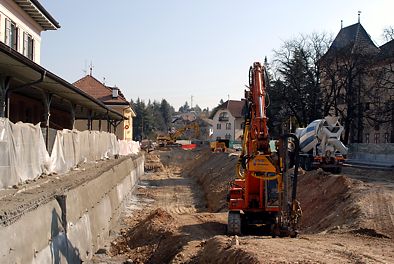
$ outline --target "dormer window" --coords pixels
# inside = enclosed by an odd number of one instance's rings
[[[229,121],[229,116],[227,112],[223,112],[221,113],[220,113],[219,117],[219,121]]]

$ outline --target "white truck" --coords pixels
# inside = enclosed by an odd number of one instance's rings
[[[310,170],[318,168],[335,173],[341,173],[342,166],[348,152],[348,148],[341,142],[340,138],[344,128],[338,121],[338,117],[327,116],[323,119],[314,120],[305,128],[299,128],[296,130],[296,134],[299,139],[300,149],[300,166],[306,170]]]

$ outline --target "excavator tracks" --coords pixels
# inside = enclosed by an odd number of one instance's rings
[[[240,212],[238,212],[230,211],[228,214],[228,218],[227,233],[230,235],[240,235],[241,233],[241,228],[242,224],[241,220],[241,216]]]

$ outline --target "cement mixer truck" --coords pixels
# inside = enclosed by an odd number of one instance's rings
[[[340,138],[344,128],[338,121],[338,117],[327,116],[323,119],[314,120],[305,128],[299,128],[296,130],[296,134],[299,139],[300,151],[300,166],[307,171],[318,168],[335,173],[340,173],[342,168],[343,163],[346,158],[348,148],[341,142]]]

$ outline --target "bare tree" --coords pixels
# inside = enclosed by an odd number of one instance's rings
[[[383,36],[384,38],[387,42],[390,41],[394,39],[394,27],[392,26],[387,26],[389,27],[384,28],[383,32]]]
[[[325,115],[333,114],[339,116],[345,128],[344,143],[358,142],[362,142],[363,128],[363,118],[364,112],[363,105],[363,94],[366,88],[365,77],[368,71],[370,61],[375,53],[371,54],[362,48],[355,49],[353,45],[338,50],[332,49],[325,55],[321,62],[321,68],[324,81],[322,83],[323,97],[325,98],[325,102],[323,111]]]
[[[275,78],[271,86],[270,93],[273,107],[280,109],[279,116],[277,111],[274,118],[279,119],[283,121],[289,119],[290,116],[294,116],[297,122],[298,126],[305,126],[315,119],[321,118],[321,110],[322,100],[320,86],[320,59],[327,50],[331,41],[331,37],[324,33],[314,33],[309,35],[301,35],[297,38],[284,42],[281,48],[275,51],[275,57],[273,62],[274,74]]]
[[[392,129],[394,126],[394,65],[393,58],[391,58],[391,62],[377,60],[369,72],[368,77],[370,85],[364,92],[365,100],[365,118],[369,125],[377,130],[381,127],[388,126],[386,127],[391,127],[391,134],[387,140],[394,143],[394,132]]]

